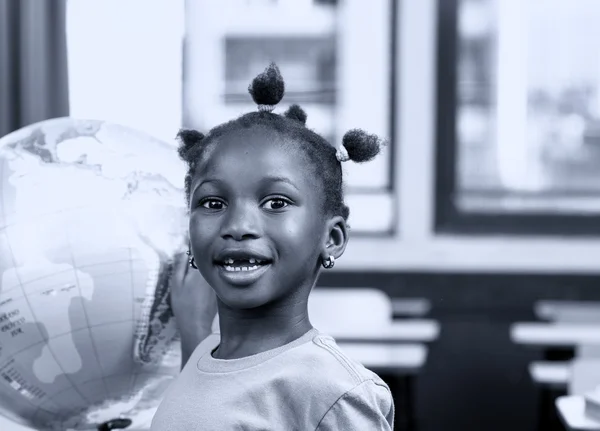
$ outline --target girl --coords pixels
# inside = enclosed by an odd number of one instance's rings
[[[216,127],[205,136],[197,131],[181,131],[179,152],[190,168],[184,182],[190,211],[189,233],[190,237],[189,265],[200,272],[216,293],[221,334],[212,334],[195,348],[177,380],[170,386],[153,420],[152,431],[225,430],[389,430],[393,428],[394,406],[389,388],[378,376],[344,354],[332,338],[312,327],[307,311],[308,296],[317,279],[320,267],[331,268],[344,251],[348,240],[347,219],[350,211],[343,201],[341,163],[349,160],[360,162],[371,160],[380,151],[380,139],[359,130],[348,131],[337,149],[305,126],[307,115],[295,104],[282,116],[272,112],[284,95],[284,83],[277,67],[273,63],[266,71],[255,78],[249,90],[259,109]]]

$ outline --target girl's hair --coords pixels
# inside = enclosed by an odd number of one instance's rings
[[[271,113],[272,109],[280,102],[284,94],[284,82],[277,66],[273,62],[264,72],[255,77],[249,87],[249,92],[260,110],[245,114],[235,119],[215,127],[207,135],[195,130],[181,130],[177,136],[180,142],[178,151],[180,156],[188,165],[188,171],[185,178],[185,189],[186,199],[189,207],[191,181],[196,169],[210,143],[217,142],[219,138],[233,131],[261,127],[276,133],[289,142],[294,142],[307,158],[299,158],[299,163],[308,162],[313,172],[321,182],[324,194],[323,209],[327,215],[340,215],[347,221],[350,209],[344,204],[341,160],[350,160],[360,163],[372,160],[380,151],[383,141],[378,137],[357,129],[350,130],[343,137],[342,142],[343,148],[336,149],[326,141],[323,137],[306,127],[307,115],[301,107],[294,104],[282,115]]]

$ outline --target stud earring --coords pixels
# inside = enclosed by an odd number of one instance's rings
[[[322,261],[322,266],[326,269],[334,268],[335,260],[334,256],[329,255],[327,259],[323,258]]]
[[[195,269],[199,269],[198,268],[195,262],[194,258],[191,254],[190,250],[187,250],[186,253],[189,257],[188,258],[188,265],[193,268]]]

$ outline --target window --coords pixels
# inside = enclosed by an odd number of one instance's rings
[[[543,5],[536,1],[472,0],[439,0],[437,144],[436,229],[442,232],[548,234],[600,234],[600,52],[598,48],[600,37],[600,3],[594,0],[545,0]]]
[[[67,4],[67,41],[68,49],[70,113],[71,117],[106,120],[132,127],[172,143],[181,125],[182,48],[184,28],[183,0],[96,0],[69,0]]]
[[[298,0],[187,0],[186,5],[186,40],[183,91],[183,111],[184,125],[206,131],[219,124],[256,108],[247,92],[247,88],[253,77],[262,71],[271,60],[277,62],[286,81],[286,96],[276,112],[282,112],[292,103],[300,103],[308,114],[307,124],[337,146],[343,133],[351,128],[360,127],[390,139],[391,145],[375,161],[362,165],[345,164],[346,199],[351,211],[349,223],[354,233],[384,235],[391,233],[396,225],[395,197],[393,187],[393,127],[395,55],[396,1],[366,2],[362,0],[328,1]]]

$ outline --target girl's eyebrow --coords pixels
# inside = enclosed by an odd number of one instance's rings
[[[212,183],[222,184],[224,182],[220,181],[222,180],[209,178],[204,180],[198,184],[196,188],[198,188],[205,184]]]
[[[287,184],[299,191],[298,187],[292,182],[289,178],[281,176],[267,176],[263,178],[263,182],[268,182],[273,183],[278,182],[282,182]]]
[[[210,184],[223,185],[223,181],[213,178],[206,178],[199,183],[195,186],[193,188],[190,192],[190,196],[191,196],[204,185],[206,184]]]

